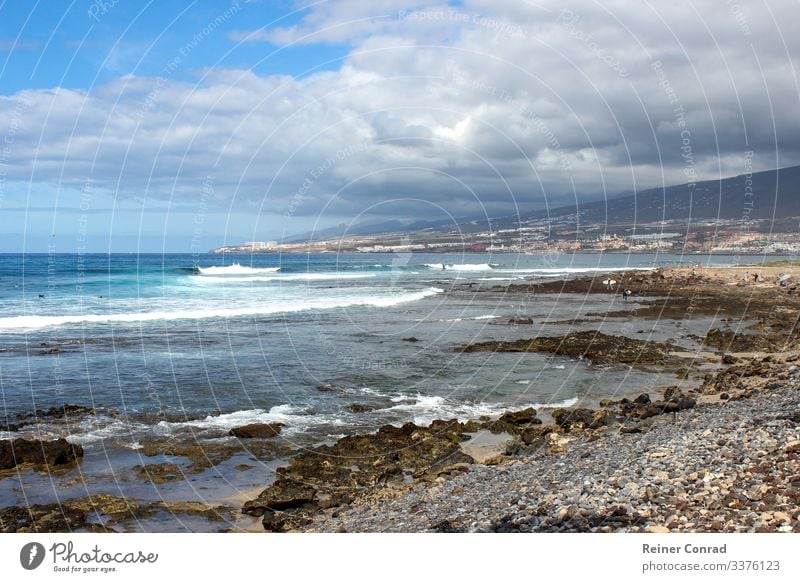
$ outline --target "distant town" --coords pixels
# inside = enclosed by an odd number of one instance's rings
[[[255,241],[212,249],[211,253],[329,253],[352,252],[358,253],[439,252],[512,253],[568,252],[686,252],[732,254],[800,254],[800,232],[786,228],[784,232],[774,232],[775,222],[764,220],[713,220],[703,221],[671,220],[632,225],[580,224],[578,214],[522,220],[512,224],[501,219],[492,224],[475,221],[444,228],[432,228],[415,231],[343,236],[317,240],[312,239],[298,242]],[[797,225],[797,221],[784,221],[785,224]]]

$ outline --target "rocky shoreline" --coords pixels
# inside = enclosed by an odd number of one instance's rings
[[[800,531],[800,491],[799,372],[795,330],[800,306],[795,297],[774,286],[766,289],[723,288],[718,281],[687,270],[659,271],[621,275],[615,289],[602,283],[602,276],[501,291],[508,292],[614,293],[631,284],[659,296],[645,307],[646,316],[701,312],[726,313],[743,321],[754,319],[745,332],[713,330],[699,341],[717,348],[718,371],[704,376],[701,385],[685,393],[677,386],[666,387],[654,402],[648,392],[636,398],[601,402],[600,409],[574,408],[553,411],[553,424],[545,424],[533,408],[493,420],[481,419],[467,423],[440,420],[429,427],[384,427],[374,435],[344,438],[335,445],[306,452],[279,473],[277,481],[242,509],[261,518],[266,531]],[[542,337],[512,342],[480,342],[456,348],[461,351],[540,351],[587,359],[595,363],[679,368],[683,363],[667,344],[586,331],[559,337]],[[460,444],[484,431],[507,434],[501,451],[479,463]],[[728,350],[759,347],[775,355],[729,354]]]
[[[366,499],[337,514],[328,514],[306,527],[304,531],[351,532],[669,532],[800,532],[800,429],[800,355],[796,351],[780,363],[767,363],[769,376],[759,376],[760,388],[748,388],[730,398],[711,404],[651,418],[626,431],[620,427],[576,428],[557,433],[548,444],[529,447],[498,464],[472,465],[469,471],[427,486],[412,487],[385,500]],[[764,362],[752,364],[764,374]]]
[[[800,531],[800,355],[797,332],[800,301],[793,288],[763,282],[758,286],[740,286],[737,274],[724,281],[712,270],[662,269],[649,272],[616,273],[614,286],[603,276],[476,291],[529,296],[557,293],[618,293],[630,287],[637,305],[631,309],[600,314],[605,318],[672,319],[711,314],[720,326],[693,340],[707,352],[689,355],[670,343],[612,335],[595,330],[509,341],[481,341],[454,348],[460,352],[543,352],[585,361],[598,366],[625,366],[650,371],[672,371],[681,379],[693,370],[694,383],[650,389],[633,398],[600,401],[599,406],[542,410],[528,408],[493,418],[438,420],[429,425],[383,426],[374,433],[345,436],[334,443],[293,452],[280,442],[281,423],[248,425],[229,431],[237,440],[211,449],[194,440],[151,439],[141,444],[140,455],[168,460],[140,465],[140,480],[156,484],[170,483],[214,467],[244,449],[260,462],[291,454],[288,466],[277,468],[274,481],[242,504],[241,513],[259,519],[264,531]],[[53,504],[0,508],[0,531],[119,531],[118,524],[163,512],[196,515],[230,525],[235,532],[238,507],[188,502],[147,502],[97,494]],[[80,462],[84,451],[66,441],[0,440],[0,470],[13,471],[18,465],[38,467],[48,471]],[[65,406],[18,419],[10,431],[44,416],[68,420],[97,411]],[[531,323],[523,316],[508,321],[508,326]]]

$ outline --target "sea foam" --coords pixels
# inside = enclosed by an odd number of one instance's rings
[[[352,296],[277,301],[271,302],[262,300],[255,304],[239,307],[207,307],[192,309],[110,313],[86,313],[67,315],[26,315],[0,318],[0,330],[14,330],[35,329],[72,324],[127,323],[180,320],[193,320],[267,315],[360,306],[369,307],[388,307],[422,299],[443,292],[442,289],[431,287],[423,290],[389,294],[389,295]]]
[[[234,264],[227,266],[198,267],[198,272],[202,275],[206,276],[235,275],[239,275],[263,273],[272,273],[280,271],[281,267],[268,267],[258,268],[243,266],[238,263],[234,263]]]

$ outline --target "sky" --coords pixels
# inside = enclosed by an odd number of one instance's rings
[[[381,0],[132,2],[128,0],[0,1],[0,252],[201,252],[217,246],[255,240],[275,240],[328,227],[391,219],[457,221],[467,218],[511,216],[661,186],[729,176],[800,163],[800,86],[797,73],[800,38],[791,28],[798,10],[796,1],[675,0],[671,2],[476,0],[446,3]]]

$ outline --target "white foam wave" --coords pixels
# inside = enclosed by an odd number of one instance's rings
[[[268,267],[258,268],[243,266],[239,263],[235,263],[228,266],[221,266],[199,267],[198,270],[201,275],[208,276],[231,275],[238,275],[276,272],[280,271],[280,267]]]
[[[530,406],[537,408],[546,408],[550,409],[557,408],[567,408],[574,405],[578,403],[579,399],[576,397],[571,398],[558,401],[549,402],[541,403],[535,403]]]
[[[53,315],[26,315],[0,318],[0,329],[7,330],[37,329],[72,324],[135,323],[157,321],[192,320],[254,316],[299,312],[318,309],[327,309],[362,306],[367,307],[390,307],[404,303],[415,301],[443,292],[442,289],[432,287],[414,292],[394,293],[387,295],[357,296],[310,299],[301,301],[267,302],[249,306],[228,308],[209,308],[166,311],[81,314],[57,316]]]
[[[455,418],[462,421],[478,418],[482,416],[497,417],[505,413],[532,407],[538,409],[545,409],[566,408],[572,406],[578,402],[578,397],[557,401],[531,404],[521,403],[511,407],[506,403],[489,403],[481,402],[475,403],[450,401],[443,397],[417,394],[416,396],[400,395],[390,399],[397,404],[385,410],[392,412],[399,412],[411,414],[414,422],[419,425],[426,425],[438,419],[448,419]]]
[[[66,436],[66,440],[73,444],[85,445],[111,438],[117,438],[129,436],[135,433],[146,431],[150,428],[147,424],[133,423],[122,421],[113,421],[105,425],[95,429],[96,423],[90,420],[81,423],[76,427],[86,432],[77,433],[73,432]]]
[[[436,270],[468,271],[483,271],[492,269],[497,265],[487,264],[449,264],[436,263],[423,265],[429,269]]]
[[[194,281],[202,283],[223,284],[237,283],[260,282],[287,281],[317,281],[371,278],[377,276],[373,274],[340,273],[304,273],[300,274],[284,274],[272,276],[216,277],[196,277]]]
[[[168,433],[176,429],[191,427],[205,429],[219,429],[226,430],[251,424],[280,422],[286,424],[295,424],[299,416],[307,423],[313,422],[316,417],[312,415],[300,415],[306,409],[287,404],[272,407],[267,411],[262,409],[242,410],[230,413],[211,416],[201,419],[182,422],[174,422],[162,421],[157,424],[158,428]]]
[[[461,322],[466,320],[471,321],[476,321],[496,319],[503,316],[498,315],[490,314],[471,317],[463,317],[447,319],[440,319],[436,320],[437,322],[444,323]],[[414,321],[426,321],[428,320],[422,319],[418,319]]]

